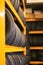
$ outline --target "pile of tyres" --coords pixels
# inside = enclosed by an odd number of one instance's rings
[[[25,25],[26,24],[24,16],[23,11],[20,5],[21,5],[20,2],[20,0],[15,0],[17,1],[13,0],[9,0],[11,1],[11,3],[15,9],[18,13],[24,24]]]
[[[5,11],[6,23],[5,21],[6,26],[5,24],[6,30],[6,44],[9,45],[16,46],[25,47],[26,45],[26,37],[21,31],[14,21],[13,17],[9,10],[6,8]],[[18,55],[13,54],[15,55],[13,55],[7,54],[6,59],[6,65],[27,65],[25,64],[29,63],[29,56],[21,55],[22,54]],[[17,52],[17,54],[18,54],[18,53]]]
[[[6,41],[6,45],[16,46],[19,47],[25,47],[26,45],[26,40],[27,42],[26,35],[23,34],[17,24],[16,24],[12,14],[9,8],[6,6],[5,11],[5,31]],[[24,54],[20,54],[16,53],[18,54],[13,54],[7,53],[6,56],[6,65],[24,65],[28,64],[30,60],[29,61],[29,56],[25,56]],[[22,20],[25,26],[26,23],[25,20],[23,13],[23,11],[20,6],[20,0],[10,0],[11,2],[11,3],[19,15]]]
[[[36,21],[32,22],[28,22],[27,25],[26,23],[28,31],[34,31],[43,30],[43,21]]]
[[[31,34],[29,33],[30,31],[43,31],[43,21],[41,20],[41,21],[39,20],[39,21],[34,21],[34,22],[32,22],[31,21],[26,23],[26,26],[27,26],[27,38],[28,38],[28,45],[30,45],[31,47],[42,47],[43,46],[43,34]],[[39,61],[39,62],[43,62],[43,50],[35,50],[34,49],[30,51],[30,55],[31,55],[31,61],[34,61],[35,62],[36,61],[36,62]],[[41,64],[29,64],[29,65],[41,65]],[[43,65],[43,64],[42,64]]]
[[[31,34],[30,36],[29,31],[42,31],[43,29],[43,21],[36,21],[34,22],[30,22],[26,24],[27,28],[28,36],[29,42],[27,42],[31,45],[29,46],[43,46],[43,34]]]
[[[35,34],[33,35],[28,35],[29,37],[28,36],[30,46],[43,46],[43,35],[42,34],[38,35],[40,34],[36,35]]]
[[[22,54],[20,55],[8,54],[6,56],[6,65],[26,65],[27,61],[26,63],[26,56],[25,56]]]
[[[12,15],[8,9],[6,7],[5,11],[6,23],[6,42],[8,45],[19,46],[23,46],[23,48],[26,44],[26,36],[22,33],[20,29],[16,24],[14,20]]]

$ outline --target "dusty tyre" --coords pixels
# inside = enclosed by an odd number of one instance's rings
[[[20,0],[10,0],[16,10],[18,11],[18,9],[20,5]]]
[[[20,65],[20,62],[17,55],[12,55],[13,58],[16,63],[16,65]]]
[[[7,55],[7,59],[9,60],[10,65],[16,65],[16,63],[13,59],[11,55]]]
[[[26,24],[25,19],[23,13],[23,9],[22,11],[21,7],[19,7],[18,12],[18,13],[24,24]]]
[[[5,15],[6,19],[6,40],[7,44],[11,44],[12,38],[15,37],[15,31],[14,27],[15,29],[13,17],[9,10],[7,8],[5,9],[5,13],[6,17]]]

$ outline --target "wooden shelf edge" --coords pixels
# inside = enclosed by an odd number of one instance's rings
[[[43,34],[43,31],[30,31],[27,33],[32,34]]]
[[[37,19],[43,19],[43,12],[39,14],[35,13],[37,14],[29,13],[25,13],[25,18],[27,18],[32,19],[30,18]]]
[[[25,17],[27,23],[28,22],[33,22],[37,20],[35,19],[34,19],[30,18],[32,19],[26,18]]]
[[[39,61],[31,61],[30,64],[43,64],[43,62]]]
[[[43,47],[42,47],[36,46],[38,47],[30,47],[30,50],[43,50]]]

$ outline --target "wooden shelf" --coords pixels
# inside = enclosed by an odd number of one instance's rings
[[[43,21],[43,19],[39,19],[31,18],[25,18],[26,20],[26,22],[34,22],[37,21],[35,22]]]
[[[41,46],[34,47],[36,46],[32,47],[30,47],[30,50],[43,50],[43,46],[39,47]]]
[[[27,33],[32,34],[43,34],[43,31],[30,31]]]
[[[33,22],[37,20],[32,18],[31,19],[27,18],[25,18],[27,23],[29,20],[29,22]]]
[[[33,17],[36,19],[40,19],[38,18],[43,19],[43,13],[39,14],[33,14]]]
[[[42,19],[43,17],[43,13],[38,14],[36,13],[37,14],[29,13],[25,13],[25,18],[29,18],[32,19],[30,18],[36,19],[40,19],[38,18]]]
[[[43,64],[43,62],[39,61],[31,61],[30,64]]]
[[[27,13],[27,15],[25,12],[25,16],[24,16],[26,20],[26,22],[31,22],[29,21],[33,22],[35,21],[39,21],[43,20],[43,13],[39,14],[34,14],[30,13],[32,14]]]

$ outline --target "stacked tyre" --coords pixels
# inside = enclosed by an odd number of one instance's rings
[[[27,23],[27,27],[28,31],[32,31],[43,30],[43,21],[34,21],[36,22],[31,22]]]
[[[5,10],[6,14],[6,43],[9,45],[21,46],[25,46],[26,42],[26,38],[24,34],[20,31],[19,27],[15,24],[13,17],[9,10],[6,8],[6,12]]]
[[[19,15],[22,20],[23,23],[26,24],[25,19],[24,17],[22,8],[20,6],[20,0],[10,0],[15,9]]]
[[[26,46],[26,37],[25,36],[21,31],[14,21],[13,17],[9,10],[6,8],[5,11],[6,22],[4,23],[6,23],[5,28],[6,26],[6,44],[9,45],[18,46],[22,46],[22,47]],[[26,65],[27,61],[25,60],[27,59],[26,56],[22,55],[11,55],[7,54],[6,59],[6,65]]]
[[[36,35],[38,34],[34,35],[36,34],[32,35],[28,35],[29,37],[28,36],[29,41],[28,45],[30,43],[31,46],[43,46],[43,34],[38,35],[40,34]]]
[[[17,12],[20,5],[20,0],[10,0],[12,4],[16,10]]]
[[[8,9],[6,7],[5,10],[6,23],[5,21],[6,24],[5,26],[6,28],[6,43],[7,45],[16,46],[21,46],[19,47],[23,46],[22,47],[26,46],[26,37],[21,31],[15,22],[12,15]],[[26,56],[22,54],[19,55],[19,54],[14,55],[16,54],[13,55],[7,54],[6,59],[6,65],[26,65],[28,62],[29,60],[30,62],[29,58],[30,60],[29,56]],[[24,24],[26,24],[25,20],[22,9],[21,10],[20,4],[20,0],[10,0],[15,9],[19,15]]]
[[[6,58],[7,58],[6,61],[6,65],[26,65],[26,57],[23,55],[7,55]]]

